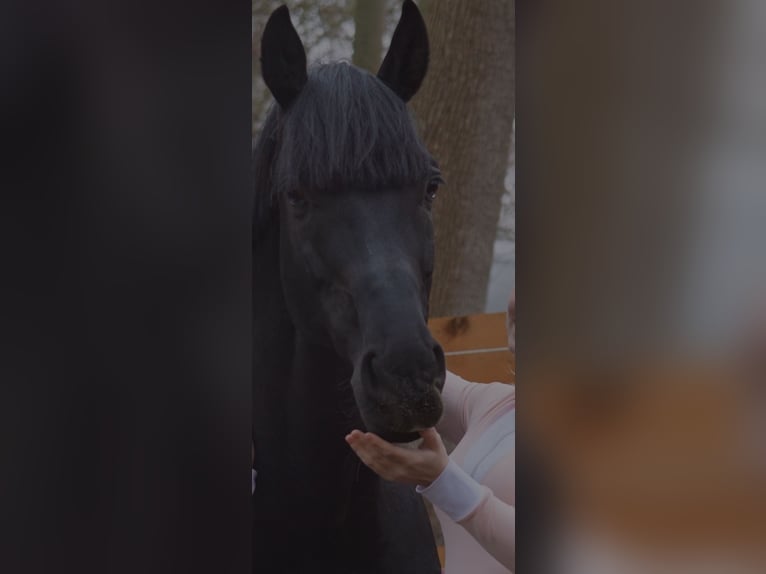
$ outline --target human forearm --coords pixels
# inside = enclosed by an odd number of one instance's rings
[[[515,557],[515,508],[494,495],[489,488],[480,484],[457,465],[454,461],[450,461],[444,471],[430,486],[416,488],[420,493],[457,523],[467,530],[480,545],[499,562],[508,568],[513,570]]]

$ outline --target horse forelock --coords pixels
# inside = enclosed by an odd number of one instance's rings
[[[418,136],[413,119],[403,101],[373,74],[345,63],[319,65],[311,69],[308,82],[301,93],[286,111],[272,105],[255,146],[256,191],[261,213],[271,204],[275,195],[293,189],[312,189],[324,191],[349,188],[360,189],[395,188],[421,182],[433,172],[436,164]]]

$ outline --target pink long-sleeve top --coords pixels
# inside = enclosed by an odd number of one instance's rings
[[[442,395],[445,410],[442,422],[436,426],[442,437],[456,444],[448,465],[439,477],[427,487],[416,487],[418,491],[433,503],[442,528],[445,542],[445,574],[497,574],[511,572],[514,566],[515,554],[515,386],[499,383],[484,384],[468,382],[448,371]]]

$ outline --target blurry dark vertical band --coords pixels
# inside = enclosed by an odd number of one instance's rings
[[[2,148],[0,231],[3,264],[0,303],[0,440],[3,472],[0,478],[0,572],[250,572],[249,466],[250,402],[250,169],[251,2],[85,2],[18,2],[1,10],[0,113]]]

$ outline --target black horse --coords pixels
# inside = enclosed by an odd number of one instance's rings
[[[284,5],[271,15],[262,37],[262,75],[275,100],[255,145],[253,430],[258,476],[253,503],[253,570],[268,573],[331,573],[432,574],[440,570],[427,512],[413,487],[383,481],[362,465],[343,439],[354,428],[365,428],[395,442],[417,439],[417,431],[435,424],[443,413],[440,394],[445,374],[444,354],[427,330],[428,300],[434,259],[431,208],[440,180],[438,167],[419,139],[406,105],[422,83],[428,64],[428,41],[424,22],[413,1],[406,1],[389,50],[377,76],[344,63],[322,65],[307,71],[305,51]]]

